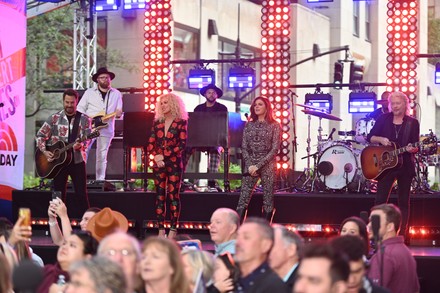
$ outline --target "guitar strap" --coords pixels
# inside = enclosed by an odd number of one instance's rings
[[[411,130],[412,122],[413,122],[412,119],[407,118],[406,121],[405,128],[403,130],[403,134],[402,141],[403,145],[401,147],[408,145],[409,141],[409,138]]]
[[[74,142],[76,140],[78,133],[79,126],[81,115],[82,115],[81,112],[79,112],[77,111],[74,118],[74,122],[71,134],[68,141],[70,143]]]

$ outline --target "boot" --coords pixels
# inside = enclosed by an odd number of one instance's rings
[[[273,210],[271,212],[267,212],[263,210],[263,218],[264,218],[271,224],[272,224],[274,215],[276,211],[276,210],[274,207]]]
[[[240,219],[240,224],[242,224],[246,218],[247,216],[247,209],[243,208],[238,208],[237,211],[238,214]]]

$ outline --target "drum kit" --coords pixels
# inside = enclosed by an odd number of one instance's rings
[[[299,104],[294,105],[305,108],[301,111],[308,115],[307,150],[307,155],[300,159],[307,159],[307,166],[301,176],[296,180],[295,185],[296,190],[308,192],[337,192],[370,193],[375,191],[377,182],[373,180],[366,179],[362,173],[360,158],[361,150],[366,147],[368,143],[366,139],[368,134],[375,124],[375,120],[371,118],[363,118],[357,121],[356,126],[356,130],[346,131],[338,131],[339,136],[343,136],[343,140],[333,140],[332,135],[336,130],[334,127],[327,139],[323,139],[321,123],[322,118],[335,121],[343,121],[339,117],[323,112],[316,108],[311,106]],[[430,192],[427,176],[427,165],[433,163],[438,164],[440,153],[440,146],[435,141],[435,145],[428,145],[421,149],[417,156],[416,173],[417,175],[413,183],[413,192]],[[317,152],[311,153],[310,124],[312,115],[319,118]],[[310,159],[313,158],[313,168],[311,168]]]

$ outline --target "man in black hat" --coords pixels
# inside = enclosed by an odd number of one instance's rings
[[[116,89],[111,87],[111,81],[115,78],[115,74],[107,70],[108,69],[104,67],[98,69],[97,73],[92,76],[92,80],[97,84],[92,88],[86,90],[79,103],[77,109],[78,111],[87,115],[90,117],[95,117],[94,121],[95,123],[94,127],[101,126],[107,124],[104,128],[100,129],[100,135],[97,139],[96,156],[96,180],[100,181],[104,181],[105,177],[107,162],[107,153],[114,134],[115,117],[119,118],[122,114],[122,94]],[[87,153],[88,154],[93,143],[93,141],[89,146]],[[100,125],[96,125],[96,122],[101,120]]]
[[[221,89],[217,87],[213,84],[210,84],[200,89],[200,94],[206,98],[206,102],[197,106],[194,110],[194,112],[229,112],[226,106],[216,101],[218,98],[222,97],[223,93]],[[217,173],[220,165],[222,147],[213,147],[208,150],[209,161],[208,164],[208,173]],[[212,189],[216,189],[216,180],[208,180],[208,186]],[[193,150],[189,149],[186,156],[185,167],[188,162]]]

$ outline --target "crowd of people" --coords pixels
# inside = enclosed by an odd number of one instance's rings
[[[357,217],[349,217],[341,223],[339,235],[325,240],[305,241],[300,234],[279,224],[271,224],[262,217],[250,217],[240,224],[240,218],[237,212],[228,208],[219,208],[212,213],[210,228],[211,240],[214,244],[214,250],[203,250],[199,243],[196,247],[187,245],[190,240],[182,241],[161,236],[151,236],[142,241],[129,234],[126,216],[109,208],[104,208],[91,215],[89,210],[85,212],[84,223],[79,230],[65,227],[51,235],[55,243],[61,237],[55,263],[45,265],[30,255],[28,243],[32,234],[31,227],[22,225],[22,217],[14,225],[4,218],[0,219],[0,276],[1,292],[95,292],[99,293],[168,292],[312,292],[371,292],[375,293],[392,292],[414,293],[420,291],[415,260],[403,240],[403,236],[398,235],[402,220],[400,209],[392,204],[381,204],[371,208],[368,223]],[[20,242],[28,249],[28,255],[20,254]],[[379,217],[378,227],[374,227],[374,217]],[[374,249],[369,249],[371,242]]]

